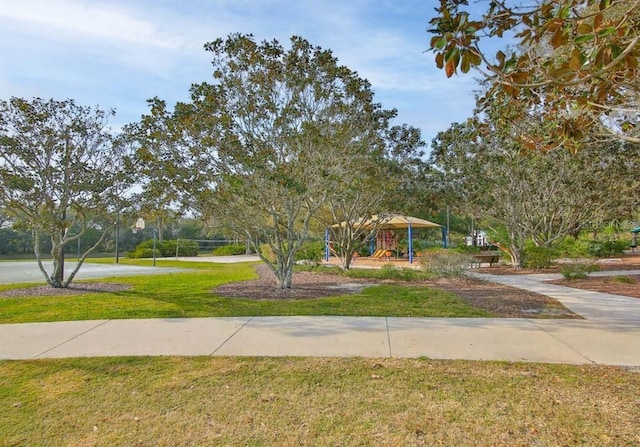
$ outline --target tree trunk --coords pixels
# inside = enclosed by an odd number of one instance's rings
[[[289,262],[278,262],[275,271],[277,281],[278,289],[283,290],[291,289],[292,284],[293,268],[293,264]]]
[[[522,249],[515,247],[512,246],[509,254],[511,259],[513,269],[519,269],[523,267]]]
[[[65,260],[64,253],[64,246],[58,241],[51,238],[52,245],[52,249],[51,253],[53,262],[53,271],[51,275],[49,283],[54,288],[62,288],[64,281],[64,264]]]
[[[350,266],[353,260],[353,251],[348,251],[345,255],[342,260],[341,267],[341,269],[345,271],[350,269]]]

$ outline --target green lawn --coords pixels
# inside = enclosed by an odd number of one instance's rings
[[[547,365],[406,359],[234,358],[104,358],[22,361],[0,361],[0,446],[179,446],[212,445],[288,446],[307,445],[374,446],[489,445],[497,446],[562,445],[606,446],[640,445],[640,413],[637,408],[640,374],[614,367]]]
[[[295,301],[235,299],[215,296],[212,290],[218,285],[229,282],[251,279],[257,277],[251,263],[223,264],[200,262],[193,263],[169,260],[158,260],[158,267],[179,267],[192,269],[187,272],[174,272],[163,275],[155,275],[113,278],[96,280],[102,282],[113,282],[132,285],[130,290],[110,293],[91,293],[69,296],[50,296],[23,298],[0,298],[0,323],[84,320],[101,319],[196,317],[326,315],[357,316],[438,317],[483,317],[490,316],[487,312],[470,306],[451,293],[433,288],[421,286],[378,285],[367,288],[361,293],[337,297]],[[151,261],[123,260],[124,264],[151,265]],[[0,291],[17,287],[10,285],[0,287]],[[114,260],[102,259],[96,262],[108,263]]]

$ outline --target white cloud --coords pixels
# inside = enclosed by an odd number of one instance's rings
[[[36,28],[40,31],[59,33],[60,36],[76,38],[92,38],[129,43],[141,44],[153,47],[174,49],[180,46],[180,42],[176,42],[172,37],[161,35],[153,23],[134,17],[125,11],[114,6],[103,3],[69,0],[21,0],[5,2],[0,9],[0,18],[17,22]]]
[[[423,53],[428,45],[428,15],[434,6],[420,0],[97,0],[0,0],[0,57],[3,61],[3,72],[0,78],[0,96],[72,97],[83,103],[118,109],[118,121],[131,121],[146,111],[145,99],[156,95],[170,102],[188,99],[188,85],[210,79],[210,57],[203,49],[204,43],[235,32],[254,34],[257,41],[277,39],[287,48],[290,35],[300,35],[313,44],[332,51],[339,61],[371,82],[378,100],[387,108],[398,107],[401,121],[418,125],[431,135],[435,121],[459,120],[472,100],[469,87],[473,82],[470,77],[449,80],[433,65],[433,55]]]

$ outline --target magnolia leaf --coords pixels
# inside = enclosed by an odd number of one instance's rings
[[[504,65],[504,67],[503,71],[506,73],[508,73],[514,70],[517,64],[515,57],[513,57],[507,61],[506,62]]]
[[[556,80],[567,81],[571,79],[575,78],[576,74],[575,71],[568,67],[562,67],[555,70],[550,73],[552,77],[554,77]]]
[[[453,61],[454,60],[450,60],[446,63],[445,68],[445,73],[448,78],[450,78],[455,72],[456,67]]]
[[[601,0],[599,6],[600,11],[602,11],[608,8],[609,8],[610,4],[610,0]]]
[[[616,28],[611,26],[607,27],[598,31],[598,35],[599,37],[603,37],[617,33],[616,32]]]
[[[502,51],[498,51],[496,55],[496,57],[498,61],[498,66],[500,69],[504,69],[505,64],[505,60],[506,56]]]
[[[579,50],[575,49],[574,49],[572,53],[572,56],[568,64],[571,69],[576,71],[579,70],[582,64],[583,57],[581,52]]]
[[[618,46],[614,44],[613,44],[610,46],[612,55],[614,59],[618,57],[622,52],[624,50]]]
[[[459,51],[457,47],[451,47],[445,54],[444,61],[448,63],[452,60],[456,59],[457,56],[459,56]],[[457,66],[457,61],[456,64]]]
[[[470,69],[470,65],[469,54],[468,52],[464,52],[461,57],[460,66],[461,71],[464,73],[468,73]]]
[[[529,77],[529,72],[523,71],[517,71],[519,72],[514,72],[510,77],[515,84],[522,84],[526,83]]]
[[[594,21],[593,26],[594,30],[598,31],[600,30],[602,26],[603,18],[602,14],[598,14],[594,17]]]
[[[470,62],[472,65],[477,66],[481,64],[482,60],[481,55],[474,49],[470,49],[468,53],[469,55]]]
[[[582,95],[576,98],[576,102],[578,106],[583,107],[587,106],[588,104],[588,99],[586,96]]]
[[[551,43],[554,49],[555,49],[567,43],[568,39],[567,35],[565,33],[563,28],[562,27],[558,27],[554,33],[553,37],[552,35]]]
[[[583,35],[577,36],[574,40],[574,42],[577,44],[582,44],[593,40],[596,37],[592,34],[585,34],[587,35]]]
[[[582,23],[578,26],[577,31],[580,34],[588,34],[593,32],[593,30],[592,26],[586,23]]]

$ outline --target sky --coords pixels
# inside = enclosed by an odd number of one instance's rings
[[[426,30],[435,12],[436,0],[99,0],[0,0],[0,99],[6,100],[13,96],[30,99],[34,97],[75,100],[77,104],[117,110],[110,123],[116,129],[139,118],[148,111],[146,100],[156,96],[170,104],[189,99],[189,85],[212,80],[211,59],[203,44],[233,33],[252,33],[257,41],[278,39],[286,48],[291,35],[301,36],[316,46],[331,50],[339,62],[370,81],[376,100],[386,108],[396,108],[399,112],[394,124],[407,124],[420,128],[424,140],[428,142],[452,123],[470,118],[474,105],[474,92],[478,85],[471,75],[447,79],[443,71],[436,68],[433,54],[428,52],[430,36]]]

